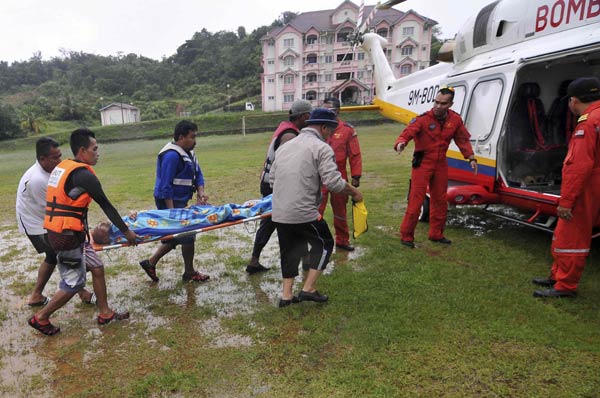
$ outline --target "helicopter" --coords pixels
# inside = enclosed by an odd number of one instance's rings
[[[576,120],[567,107],[566,89],[569,82],[579,77],[600,75],[600,0],[497,0],[489,3],[466,21],[453,40],[444,43],[438,55],[439,63],[401,78],[395,77],[384,52],[386,40],[375,33],[367,33],[365,23],[357,27],[353,39],[369,56],[373,66],[376,92],[372,105],[364,107],[343,107],[342,110],[376,109],[385,117],[406,125],[416,116],[431,109],[438,90],[446,85],[455,89],[453,110],[460,114],[471,135],[471,141],[479,167],[477,175],[473,174],[454,143],[447,149],[448,179],[447,202],[452,205],[484,205],[485,210],[496,216],[552,233],[557,220],[556,211],[560,194],[562,165]],[[494,210],[496,204],[507,205],[520,211],[507,213]],[[428,197],[423,204],[420,220],[427,222],[429,203]],[[374,10],[388,8],[405,0],[393,0],[376,6]]]

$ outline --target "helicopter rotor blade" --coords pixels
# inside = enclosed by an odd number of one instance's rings
[[[384,10],[388,9],[394,6],[395,5],[402,3],[407,0],[389,0],[382,4],[378,4],[376,7],[377,9]]]

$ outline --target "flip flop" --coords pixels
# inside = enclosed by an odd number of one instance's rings
[[[42,323],[38,320],[36,316],[35,315],[28,320],[28,324],[33,328],[45,335],[51,336],[60,332],[60,328],[56,327],[53,325],[48,321],[45,322],[47,323]]]
[[[28,306],[31,307],[39,307],[44,306],[48,304],[50,300],[50,298],[46,297],[44,297],[44,299],[38,302],[30,303],[28,303]]]
[[[190,275],[183,274],[181,279],[185,282],[204,282],[209,280],[211,276],[204,274],[201,273],[197,271],[194,274]]]
[[[104,325],[108,324],[112,321],[118,321],[128,319],[130,316],[129,312],[127,311],[119,313],[120,312],[113,311],[113,313],[108,317],[103,317],[102,315],[98,315],[97,318],[97,323],[100,325]]]
[[[97,297],[96,296],[93,292],[89,300],[86,300],[82,299],[82,302],[86,304],[88,304],[95,305],[97,301]]]

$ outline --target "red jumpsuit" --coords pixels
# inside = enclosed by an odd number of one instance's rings
[[[360,177],[362,173],[362,160],[360,148],[357,135],[352,125],[342,121],[338,118],[339,125],[332,134],[328,137],[327,142],[332,148],[335,154],[336,162],[338,169],[345,180],[348,180],[347,167],[347,159],[350,164],[351,177]],[[347,220],[347,205],[348,195],[338,194],[331,192],[331,204],[333,212],[336,244],[347,246],[349,245],[349,232]],[[324,185],[322,188],[322,200],[319,211],[322,215],[325,210],[329,192]]]
[[[572,209],[573,216],[571,220],[559,219],[554,234],[551,249],[554,260],[551,272],[551,278],[556,281],[554,288],[558,290],[576,291],[590,248],[592,231],[593,227],[600,224],[600,169],[600,101],[596,101],[586,109],[580,118],[569,143],[569,149],[563,164],[562,175],[561,197],[559,201],[559,206]]]
[[[429,186],[430,196],[430,219],[429,239],[435,240],[443,238],[447,214],[447,201],[446,196],[448,181],[448,168],[446,155],[451,139],[455,141],[465,159],[473,155],[473,150],[469,141],[470,135],[464,125],[460,115],[449,109],[445,120],[441,123],[435,117],[432,109],[412,120],[399,136],[394,145],[394,149],[401,143],[405,145],[412,139],[415,143],[415,152],[420,151],[425,152],[420,166],[412,169],[411,180],[407,209],[400,228],[401,240],[413,242],[415,229],[417,225],[421,208],[426,196],[427,186]]]

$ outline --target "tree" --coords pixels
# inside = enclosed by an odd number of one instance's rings
[[[299,13],[290,11],[285,11],[279,16],[276,22],[279,26],[284,26],[297,17]]]
[[[430,65],[434,65],[438,63],[437,56],[442,45],[443,41],[439,38],[441,34],[441,30],[439,26],[433,26],[432,29],[431,47],[430,56]]]
[[[25,135],[21,129],[20,129],[14,108],[9,105],[0,104],[0,140],[4,140],[8,139],[17,138]]]
[[[242,40],[248,35],[246,35],[246,31],[244,26],[239,26],[237,30],[238,37],[241,41]]]
[[[21,129],[27,133],[32,133],[37,135],[42,133],[43,129],[47,126],[47,124],[43,117],[39,116],[39,111],[35,106],[31,105],[24,105],[20,111]]]

